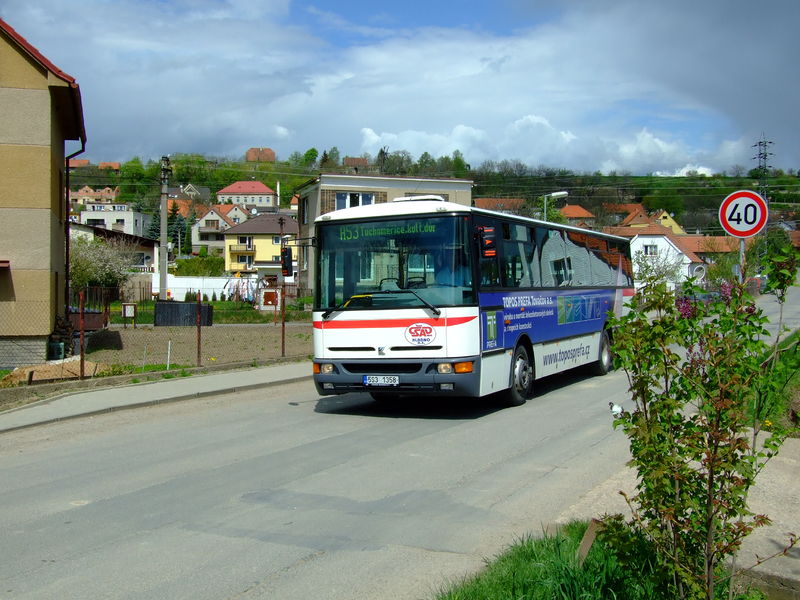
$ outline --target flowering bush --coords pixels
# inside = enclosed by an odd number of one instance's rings
[[[607,538],[621,546],[647,541],[657,561],[654,571],[665,598],[713,598],[718,580],[728,578],[722,571],[724,561],[735,554],[743,539],[754,529],[770,522],[765,515],[755,515],[748,509],[747,494],[761,468],[778,451],[785,434],[773,430],[760,445],[750,433],[764,422],[755,423],[751,408],[760,396],[768,397],[774,387],[762,365],[768,353],[766,319],[740,284],[724,283],[717,298],[706,303],[694,300],[702,291],[689,282],[676,297],[661,281],[649,280],[634,297],[629,314],[613,321],[615,365],[623,369],[628,378],[633,409],[622,412],[614,422],[629,436],[631,457],[639,477],[635,495],[626,498],[634,516],[626,523],[620,514],[608,520]]]

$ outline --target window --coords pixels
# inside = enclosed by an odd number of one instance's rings
[[[658,254],[658,246],[654,244],[650,245],[644,245],[643,247],[644,255],[647,256],[657,256]]]
[[[345,208],[349,208],[373,204],[374,198],[374,194],[370,193],[352,192],[336,192],[336,210],[340,210]]]
[[[280,236],[273,236],[272,241],[273,244],[276,245],[280,245],[281,241]]]

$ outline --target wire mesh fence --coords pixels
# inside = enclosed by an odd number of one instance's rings
[[[37,381],[74,377],[84,377],[203,366],[261,364],[277,358],[308,358],[312,352],[310,313],[306,298],[283,296],[281,289],[262,304],[226,300],[190,302],[144,300],[128,302],[113,290],[98,289],[70,295],[67,318],[58,318],[55,330],[50,336],[0,338],[0,368],[37,366],[35,376]],[[12,384],[24,383],[17,373]],[[13,362],[3,353],[15,355]]]

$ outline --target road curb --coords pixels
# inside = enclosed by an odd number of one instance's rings
[[[0,425],[0,434],[26,429],[38,426],[57,423],[75,419],[96,416],[126,410],[149,407],[165,404],[204,398],[217,395],[223,395],[248,391],[304,381],[310,379],[312,375],[305,375],[270,381],[212,389],[143,401],[104,407],[100,409],[84,411],[77,413],[5,428]],[[28,408],[46,404],[86,391],[81,390],[63,394],[19,407],[0,413],[0,416]],[[161,383],[158,381],[129,384],[135,386]]]

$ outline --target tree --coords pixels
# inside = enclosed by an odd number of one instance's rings
[[[711,600],[720,581],[728,581],[725,565],[751,530],[769,523],[768,517],[751,513],[746,498],[759,470],[777,452],[786,434],[775,430],[760,446],[747,440],[755,423],[748,407],[758,392],[771,389],[774,383],[764,363],[777,355],[766,346],[765,318],[741,285],[725,283],[719,300],[706,304],[688,300],[700,290],[688,282],[677,299],[660,279],[645,279],[631,302],[629,314],[613,319],[615,364],[626,372],[633,408],[623,411],[614,423],[626,433],[638,482],[634,496],[625,496],[634,517],[626,523],[621,514],[606,520],[606,537],[625,563],[625,549],[637,548],[652,557],[654,583],[661,593],[658,597]]]
[[[662,250],[655,255],[645,255],[643,251],[638,251],[633,255],[634,272],[637,280],[666,282],[670,289],[674,289],[675,286],[684,279],[684,272],[683,259],[681,253]]]
[[[308,149],[303,156],[302,162],[302,166],[309,168],[314,167],[317,161],[319,154],[317,149],[312,147],[313,148]]]
[[[120,287],[131,277],[134,263],[135,253],[134,247],[130,244],[115,240],[104,240],[81,237],[71,240],[70,248],[70,285],[73,290],[80,290],[90,286],[113,287]]]

